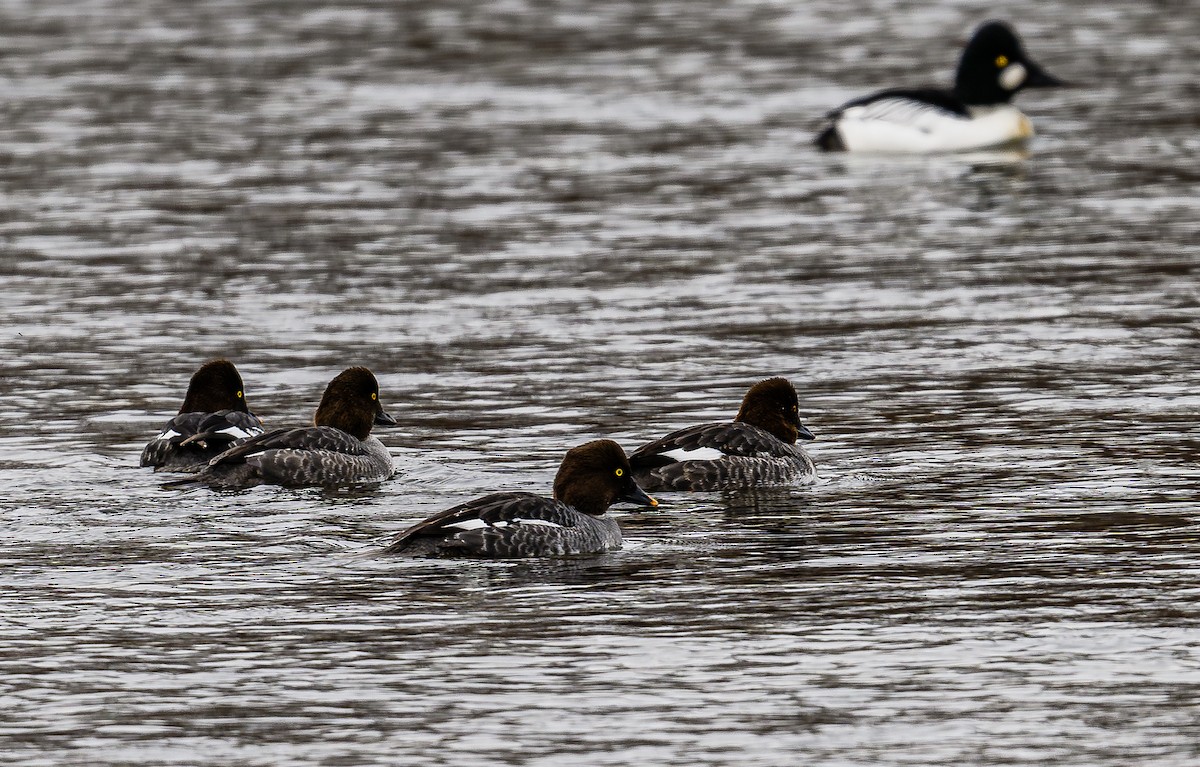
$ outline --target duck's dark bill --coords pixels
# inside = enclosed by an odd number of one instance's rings
[[[1070,84],[1050,74],[1037,65],[1029,61],[1026,65],[1027,72],[1026,87],[1065,87]]]
[[[618,498],[618,502],[626,502],[646,506],[656,507],[658,504],[657,500],[645,493],[637,484],[633,484],[632,486],[626,489],[622,495]]]
[[[397,425],[397,421],[385,411],[380,410],[376,415],[374,419],[374,424],[384,426],[393,426]]]

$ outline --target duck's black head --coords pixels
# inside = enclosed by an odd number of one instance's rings
[[[245,398],[242,378],[234,365],[227,360],[217,359],[206,363],[197,370],[190,380],[186,396],[179,413],[200,412],[215,412],[223,410],[235,410],[249,413]]]
[[[787,379],[779,377],[764,380],[751,387],[745,396],[735,420],[761,428],[786,443],[793,444],[799,439],[814,440],[813,434],[801,424],[798,414],[798,398],[794,388]]]
[[[554,481],[554,497],[581,512],[595,516],[602,515],[614,503],[623,501],[642,505],[657,506],[657,501],[646,494],[634,480],[628,459],[623,449],[612,440],[596,440],[569,450],[564,458]]]
[[[378,382],[370,370],[364,367],[351,367],[342,372],[328,384],[314,417],[314,425],[335,427],[363,440],[370,434],[372,425],[395,425],[397,421],[385,412],[380,401]]]
[[[959,62],[955,80],[954,95],[965,104],[977,106],[1005,104],[1022,88],[1060,86],[1065,84],[1045,71],[1025,53],[1020,41],[1013,30],[1003,22],[991,21],[982,25],[975,33],[964,50]]]

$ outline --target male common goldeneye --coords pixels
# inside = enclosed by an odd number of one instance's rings
[[[612,440],[596,440],[567,451],[553,483],[553,499],[526,492],[501,492],[484,496],[439,513],[396,535],[384,553],[426,556],[516,558],[599,553],[620,548],[623,540],[619,525],[604,512],[614,503],[625,502],[654,506],[658,504],[633,481],[630,464],[623,449]]]
[[[786,378],[776,377],[759,382],[749,389],[733,422],[703,424],[679,430],[643,446],[629,456],[638,484],[650,491],[673,490],[705,491],[743,489],[756,486],[788,484],[816,479],[814,462],[796,443],[797,439],[812,440],[815,436],[799,421],[797,393]]]
[[[179,411],[145,447],[139,461],[142,467],[152,466],[157,471],[190,472],[200,471],[214,457],[230,447],[233,442],[263,433],[263,421],[248,410],[242,378],[234,365],[227,360],[219,359],[205,363],[191,377],[185,399]]]
[[[851,101],[827,115],[831,122],[816,139],[817,146],[827,151],[930,153],[985,149],[1021,144],[1033,135],[1032,122],[1009,102],[1023,88],[1065,85],[1030,59],[1012,29],[1000,21],[990,21],[981,26],[969,41],[959,62],[953,89],[890,89]]]
[[[240,443],[211,459],[207,467],[192,479],[173,484],[178,486],[199,483],[225,489],[267,484],[290,486],[339,486],[376,483],[387,479],[393,474],[393,461],[387,449],[371,432],[372,425],[394,425],[397,421],[385,412],[379,400],[379,388],[375,376],[366,367],[352,367],[342,372],[328,384],[314,416],[314,426],[276,429]]]

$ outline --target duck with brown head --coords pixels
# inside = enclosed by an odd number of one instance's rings
[[[222,358],[205,363],[193,374],[182,406],[179,411],[143,449],[140,461],[142,467],[152,466],[156,471],[193,472],[202,470],[211,459],[237,442],[263,433],[263,421],[248,410],[242,379],[234,364]]]
[[[704,424],[675,431],[636,450],[630,457],[635,477],[642,486],[652,491],[677,490],[707,491],[743,489],[753,487],[811,482],[816,480],[815,465],[806,452],[795,443],[800,439],[812,440],[814,435],[799,421],[797,392],[787,379],[777,377],[758,382],[747,392],[734,421]]]
[[[371,432],[373,425],[395,425],[395,420],[382,409],[376,377],[366,367],[351,367],[329,382],[316,412],[313,426],[277,429],[241,443],[217,456],[192,480],[218,488],[240,488],[263,484],[334,487],[377,483],[388,479],[393,473],[393,462],[387,449]]]
[[[623,538],[617,522],[605,513],[613,503],[626,502],[655,507],[658,503],[647,495],[634,480],[624,449],[610,440],[596,440],[567,451],[554,481],[553,499],[527,492],[504,492],[487,495],[439,513],[396,535],[384,553],[417,556],[516,558],[593,554],[621,548]]]

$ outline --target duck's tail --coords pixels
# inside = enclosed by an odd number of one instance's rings
[[[817,137],[814,142],[820,149],[830,152],[846,151],[846,147],[839,134],[835,125],[830,125],[822,132]]]
[[[198,487],[207,484],[198,474],[193,474],[182,478],[163,483],[161,487],[168,490],[183,489],[193,487]]]

